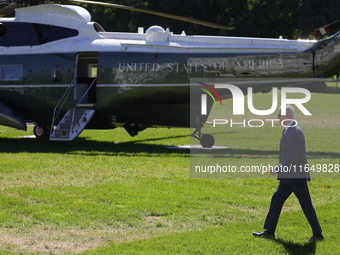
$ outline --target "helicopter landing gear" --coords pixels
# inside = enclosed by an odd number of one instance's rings
[[[44,125],[37,125],[36,127],[35,125],[33,131],[35,136],[38,138],[45,137],[49,137],[50,131],[50,126]]]
[[[210,148],[214,145],[215,141],[214,137],[210,134],[205,134],[201,135],[201,130],[202,126],[198,128],[196,128],[196,129],[191,136],[199,140],[203,148]]]
[[[214,145],[215,141],[214,137],[210,134],[203,134],[200,139],[200,144],[201,144],[203,148],[210,148]]]

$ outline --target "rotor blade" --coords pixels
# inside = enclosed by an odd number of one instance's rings
[[[225,26],[212,23],[189,18],[175,15],[158,12],[154,11],[137,8],[128,6],[109,3],[93,1],[85,0],[69,0],[67,1],[75,2],[100,5],[112,7],[123,9],[151,14],[155,15],[169,18],[188,22],[201,25],[219,29],[234,29],[234,27],[227,27]]]
[[[325,26],[319,28],[315,30],[315,32],[317,36],[321,36],[330,32],[333,30],[339,29],[340,27],[340,21],[338,21],[333,23],[332,23]]]
[[[14,11],[17,6],[17,4],[15,3],[11,3],[11,4],[1,9],[0,10],[0,17],[3,17],[10,13]]]

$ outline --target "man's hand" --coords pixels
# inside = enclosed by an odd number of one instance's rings
[[[275,174],[277,173],[275,173],[273,168],[270,169],[270,173],[273,177]]]

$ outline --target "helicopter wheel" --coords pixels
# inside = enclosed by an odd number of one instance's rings
[[[203,148],[211,148],[214,144],[215,140],[213,136],[210,134],[203,134],[200,138],[200,144],[201,144]]]
[[[42,126],[38,125],[40,126],[34,126],[34,127],[33,131],[35,136],[38,138],[44,137],[48,137],[49,136],[49,132],[50,130],[49,126]]]

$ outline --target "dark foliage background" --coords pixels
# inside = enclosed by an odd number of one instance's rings
[[[300,38],[305,39],[310,38],[314,38],[314,30],[324,25],[337,21],[340,15],[340,1],[328,0],[219,0],[150,0],[146,1],[138,0],[117,0],[115,1],[107,1],[118,4],[126,5],[193,18],[229,26],[235,27],[235,30],[220,30],[152,15],[113,8],[91,5],[82,5],[89,10],[92,15],[92,19],[102,25],[106,31],[115,31],[136,32],[138,27],[143,27],[146,29],[153,25],[159,25],[164,28],[168,28],[173,32],[177,34],[184,30],[188,35],[198,34],[209,35],[247,36],[256,37],[266,37],[275,38],[281,35],[285,38]]]

